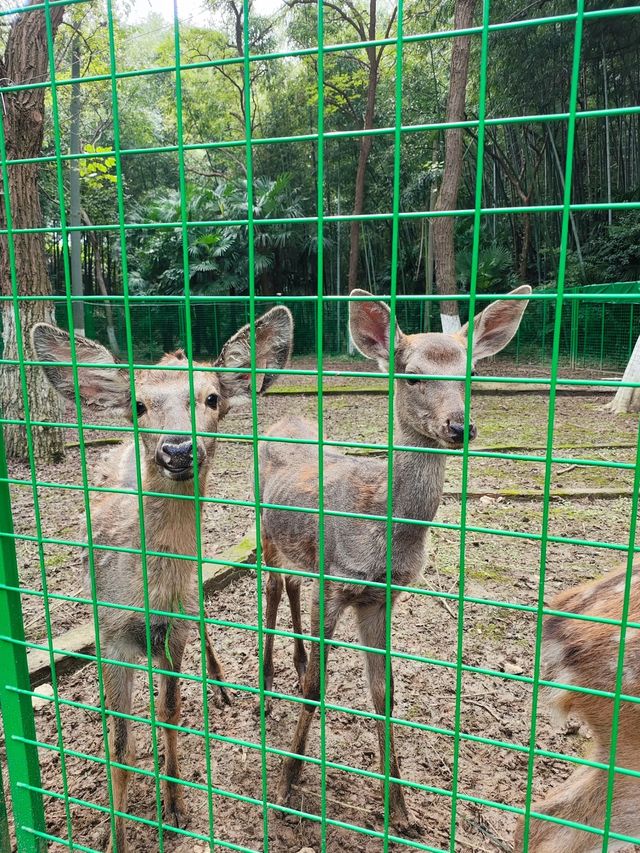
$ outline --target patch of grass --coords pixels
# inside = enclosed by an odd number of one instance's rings
[[[508,581],[511,575],[508,568],[497,564],[474,567],[467,567],[466,574],[467,577],[478,581],[494,581],[503,583]]]
[[[49,556],[45,557],[44,562],[45,568],[50,569],[58,568],[67,564],[70,562],[70,555],[65,553],[59,554],[53,554]]]
[[[506,636],[506,628],[503,624],[493,621],[487,620],[483,620],[475,623],[471,629],[471,633],[484,641],[488,641],[493,642],[499,645],[503,644]]]

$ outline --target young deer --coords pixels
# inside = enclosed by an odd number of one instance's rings
[[[419,381],[420,375],[459,376],[466,372],[467,325],[454,335],[436,333],[405,335],[397,325],[392,330],[390,311],[384,303],[368,301],[350,304],[350,330],[356,346],[364,356],[377,362],[382,372],[389,369],[390,334],[395,337],[395,373],[415,374],[415,379],[396,380],[394,442],[399,445],[430,448],[461,448],[464,434],[464,382],[457,380]],[[324,567],[327,574],[343,577],[345,582],[326,582],[324,594],[324,626],[319,625],[319,589],[314,587],[310,634],[331,639],[343,609],[354,607],[363,645],[377,649],[385,648],[386,595],[384,589],[350,584],[351,579],[386,582],[386,523],[324,516]],[[325,509],[387,516],[387,461],[349,457],[328,448],[324,455],[324,492],[322,498]],[[265,503],[313,508],[319,507],[317,447],[264,441],[260,447],[261,500]],[[443,491],[446,457],[442,454],[398,451],[393,455],[393,516],[431,521],[436,514]],[[263,558],[268,566],[318,571],[318,515],[264,508],[261,525]],[[504,300],[493,303],[474,319],[473,361],[494,355],[506,346],[515,334],[528,301]],[[411,586],[423,568],[427,526],[394,523],[392,534],[392,583]],[[313,642],[308,669],[304,644],[299,638],[295,643],[294,660],[305,699],[320,700],[319,645]],[[371,651],[366,656],[370,690],[376,713],[385,714],[385,656]],[[316,425],[299,418],[287,418],[273,425],[268,434],[294,438],[317,439]],[[266,625],[273,630],[283,586],[282,575],[270,573],[266,590]],[[301,768],[301,758],[286,757],[283,764],[277,792],[278,802],[284,805]],[[315,706],[302,705],[297,727],[289,752],[303,756]],[[396,826],[407,829],[411,823],[400,784],[390,789],[390,814]],[[285,583],[291,607],[294,633],[301,633],[299,577],[286,576]],[[263,669],[266,689],[271,690],[273,677],[273,634],[266,635]],[[377,722],[381,768],[384,773],[385,728],[382,720]],[[400,774],[391,731],[390,748],[390,775],[398,780]],[[530,294],[530,286],[514,289],[513,294]],[[351,296],[371,296],[365,291],[353,290]],[[470,423],[469,439],[476,437],[476,427]]]
[[[615,692],[621,627],[612,624],[584,621],[555,615],[546,617],[543,630],[542,663],[542,679],[600,691]],[[583,765],[542,801],[532,804],[532,812],[603,829],[607,803],[608,771]],[[549,691],[554,711],[561,719],[571,713],[585,722],[591,730],[593,741],[589,759],[605,764],[609,764],[614,698],[554,688]],[[563,592],[550,603],[552,609],[588,616],[612,619],[621,619],[626,570]],[[531,817],[528,850],[532,853],[600,853],[603,841],[600,835],[538,818]],[[640,778],[616,773],[610,829],[614,832],[633,837],[640,837]],[[640,772],[640,704],[622,700],[620,704],[615,765]],[[640,696],[638,660],[640,653],[640,630],[628,627],[625,636],[625,661],[622,686],[623,694]],[[640,622],[640,566],[635,566],[631,585],[629,620]],[[515,852],[523,850],[523,817],[517,822]],[[608,852],[630,848],[627,842],[609,839]]]
[[[131,400],[128,369],[100,368],[115,361],[107,349],[92,341],[76,336],[76,355],[78,363],[96,363],[97,367],[78,367],[79,393],[85,403],[131,413],[135,404],[139,425],[150,432],[140,432],[139,449],[143,491],[188,496],[194,495],[193,447],[191,437],[170,432],[191,433],[192,426],[188,372],[174,370],[142,369],[135,372],[136,399]],[[261,369],[285,368],[292,350],[293,322],[289,310],[278,306],[256,320],[254,330],[247,324],[225,344],[213,366],[237,368],[238,372],[202,372],[196,363],[193,376],[196,432],[216,433],[219,422],[233,405],[250,400],[250,338],[255,331],[256,366]],[[196,554],[196,501],[182,498],[144,496],[143,505],[146,550],[191,556]],[[197,613],[194,560],[147,556],[147,571],[149,608],[169,612]],[[141,557],[133,554],[98,549],[94,551],[97,600],[143,608],[145,601]],[[104,493],[91,498],[92,540],[102,545],[141,548],[138,496]],[[143,614],[103,606],[98,610],[102,656],[129,663],[147,652],[145,620]],[[52,325],[38,324],[32,330],[32,345],[52,386],[65,398],[75,399],[72,368],[45,364],[71,361],[69,335]],[[191,621],[150,614],[151,653],[160,668],[179,673]],[[103,673],[107,708],[131,714],[134,670],[114,664],[104,664]],[[129,441],[108,458],[109,470],[103,469],[102,480],[117,488],[137,490],[134,441]],[[136,760],[130,721],[116,716],[110,720],[109,744],[111,760],[130,765]],[[179,721],[180,691],[178,676],[161,676],[157,719],[175,726]],[[195,451],[198,465],[199,495],[204,495],[215,448],[215,437],[198,436]],[[180,787],[175,782],[163,782],[165,817],[179,826],[187,815]],[[176,729],[165,728],[165,775],[180,778]],[[114,809],[126,812],[128,771],[112,768]],[[208,672],[211,679],[222,680],[222,671],[205,630]],[[125,819],[116,817],[116,839],[108,847],[124,853],[127,848]],[[185,354],[179,351],[164,356],[158,364],[163,367],[187,366]],[[277,379],[277,374],[257,374],[258,393],[262,393]],[[221,688],[222,700],[228,702],[227,693]]]

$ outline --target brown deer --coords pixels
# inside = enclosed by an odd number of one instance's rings
[[[541,673],[544,680],[588,689],[614,693],[615,689],[620,640],[620,625],[552,615],[544,618]],[[532,812],[602,830],[604,824],[607,802],[608,770],[582,765],[545,799],[532,805]],[[585,722],[592,734],[591,760],[608,765],[610,759],[614,698],[590,693],[545,688],[556,716],[561,720],[571,714]],[[621,620],[626,574],[623,570],[563,592],[550,603],[551,609],[596,618]],[[602,835],[531,816],[527,848],[531,853],[600,853],[603,844]],[[640,778],[616,772],[612,805],[610,829],[615,833],[640,838]],[[640,705],[630,701],[620,701],[615,766],[640,772]],[[640,655],[640,629],[628,628],[625,634],[625,660],[622,685],[622,694],[640,696],[638,659]],[[640,566],[635,566],[631,582],[629,620],[640,622]],[[523,851],[524,819],[521,815],[516,830],[515,851]],[[607,851],[630,849],[628,842],[609,838]]]
[[[215,438],[200,433],[216,433],[219,422],[233,405],[251,400],[250,341],[254,334],[256,365],[261,370],[285,368],[292,350],[293,322],[288,308],[276,307],[236,333],[224,346],[213,366],[235,369],[230,372],[203,371],[204,364],[194,364],[194,417],[198,435],[195,450],[191,441],[192,414],[186,356],[182,350],[162,357],[158,369],[135,370],[135,400],[131,397],[128,369],[100,366],[115,363],[111,353],[96,342],[75,336],[77,363],[96,363],[96,367],[78,367],[79,394],[85,403],[131,413],[135,405],[140,428],[139,450],[143,491],[175,494],[177,498],[145,496],[142,503],[147,551],[192,556],[196,555],[196,513],[194,496],[194,452],[196,456],[200,496],[205,494],[208,474],[215,452]],[[174,613],[196,614],[197,593],[194,561],[171,557],[147,556],[148,601],[151,609]],[[145,602],[141,557],[133,554],[97,549],[94,553],[97,600],[142,608]],[[141,547],[138,495],[104,493],[93,496],[91,504],[93,542],[108,546]],[[111,607],[98,608],[102,657],[125,662],[134,662],[147,652],[145,615]],[[71,362],[69,334],[51,325],[37,324],[32,331],[32,345],[52,386],[64,397],[74,400],[74,381],[71,367],[47,366],[46,362]],[[151,655],[160,668],[179,674],[185,645],[192,621],[150,614]],[[103,665],[106,706],[112,711],[131,714],[134,670],[110,663]],[[135,446],[132,439],[110,456],[102,480],[117,488],[137,490]],[[111,760],[130,766],[136,759],[130,720],[121,717],[110,718],[109,747]],[[180,689],[178,676],[161,675],[157,712],[159,721],[175,725],[179,722]],[[165,818],[180,826],[187,816],[181,789],[175,782],[163,781]],[[164,775],[180,779],[176,729],[164,728],[165,744]],[[112,767],[114,809],[126,813],[129,771]],[[208,673],[219,682],[224,675],[205,630]],[[127,851],[125,820],[116,816],[116,838],[110,841],[108,850]],[[277,374],[257,374],[258,393],[263,393],[277,379]],[[224,688],[220,687],[222,701],[229,701]],[[183,365],[185,371],[161,369]]]
[[[468,325],[454,335],[439,333],[405,335],[397,325],[392,328],[390,311],[382,301],[359,301],[350,303],[350,330],[355,345],[364,356],[377,362],[382,372],[389,369],[390,336],[394,334],[395,358],[393,370],[413,377],[396,380],[394,442],[398,445],[425,448],[461,448],[464,435],[464,381],[446,379],[466,372]],[[351,579],[382,583],[386,581],[386,522],[324,516],[324,573],[344,578],[344,582],[324,583],[324,626],[319,625],[319,588],[315,584],[311,615],[311,635],[332,639],[341,611],[350,606],[354,608],[363,645],[375,649],[385,649],[386,590],[349,583]],[[262,441],[260,448],[260,495],[263,503],[319,508],[317,446]],[[325,509],[387,516],[387,463],[383,460],[348,457],[332,449],[324,450],[324,490],[322,499]],[[393,517],[433,520],[442,497],[446,458],[442,453],[396,451],[393,455]],[[267,566],[318,571],[318,514],[264,508],[261,515],[262,556]],[[503,350],[515,334],[527,304],[527,299],[495,301],[475,318],[472,353],[474,362]],[[393,523],[391,580],[396,585],[412,585],[424,567],[427,526]],[[295,641],[294,661],[305,699],[320,700],[319,644],[314,641],[308,666],[303,641]],[[366,652],[369,684],[375,712],[385,714],[385,654]],[[268,430],[270,435],[317,440],[316,425],[296,417],[283,419]],[[279,804],[285,804],[301,768],[301,757],[285,757],[276,793]],[[270,573],[266,590],[266,628],[274,629],[283,586],[282,574]],[[289,752],[302,755],[316,706],[303,704]],[[400,784],[390,788],[390,815],[397,828],[409,828],[411,821]],[[291,575],[285,579],[295,633],[301,633],[299,577]],[[271,690],[273,678],[273,633],[265,639],[263,670],[266,690]],[[385,722],[377,721],[381,769],[384,773]],[[392,732],[390,738],[390,777],[400,779]],[[511,293],[526,296],[532,289],[524,285]],[[353,290],[351,296],[372,296],[364,290]],[[469,439],[476,437],[476,427],[469,423]],[[420,381],[422,376],[437,376],[443,379]]]

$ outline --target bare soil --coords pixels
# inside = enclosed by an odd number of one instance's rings
[[[457,599],[444,601],[424,592],[459,592],[460,533],[434,528],[424,577],[414,593],[404,595],[393,614],[393,650],[429,659],[431,663],[395,660],[396,716],[406,722],[395,732],[403,776],[411,783],[459,793],[455,849],[461,851],[510,851],[515,818],[509,811],[466,801],[467,796],[510,806],[524,805],[531,719],[531,688],[516,677],[533,674],[536,614],[504,605],[537,605],[541,542],[487,531],[542,532],[543,501],[519,499],[517,490],[543,488],[544,462],[474,457],[469,461],[469,489],[478,493],[512,490],[512,496],[471,498],[466,506],[465,593],[470,599],[459,614]],[[256,574],[249,572],[207,600],[207,616],[247,627],[214,627],[213,637],[233,689],[233,706],[221,710],[208,701],[215,838],[245,850],[266,851],[261,804],[263,784],[273,799],[281,757],[268,753],[263,767],[254,695],[241,687],[258,688]],[[554,448],[563,461],[553,465],[552,489],[620,489],[620,497],[604,500],[587,495],[550,502],[549,534],[623,546],[629,537],[632,471],[581,465],[571,460],[634,463],[637,416],[612,417],[601,412],[606,396],[557,398]],[[73,842],[100,851],[110,823],[100,713],[60,704],[61,732],[57,731],[54,705],[50,702],[36,711],[37,738],[54,748],[61,733],[65,748],[88,757],[65,756],[68,795],[107,809],[71,804]],[[347,710],[326,711],[326,761],[366,771],[378,771],[374,722],[349,712],[372,710],[359,651],[340,647],[330,652],[326,702]],[[510,446],[510,453],[545,456],[549,401],[544,395],[478,396],[474,403],[478,447]],[[35,542],[17,540],[27,639],[42,643],[46,637],[42,576],[44,568],[48,592],[69,596],[85,595],[78,547],[46,543],[40,556]],[[278,853],[307,849],[346,853],[382,851],[382,840],[328,824],[324,843],[320,824],[309,819],[280,817],[270,810],[268,850]],[[324,398],[326,436],[344,441],[385,442],[388,404],[385,396],[339,395]],[[326,773],[327,818],[382,832],[382,795],[372,779],[330,767]],[[599,547],[550,542],[547,549],[545,598],[584,579],[600,576],[619,564],[625,555]],[[224,500],[251,500],[252,445],[225,441],[219,444],[208,493]],[[45,485],[37,489],[43,537],[74,541],[83,509],[83,492]],[[420,827],[415,839],[438,850],[449,849],[452,804],[449,796],[408,787],[405,794]],[[204,555],[211,558],[243,538],[255,515],[250,507],[208,503],[203,517]],[[60,757],[56,749],[40,749],[43,786],[57,796],[46,797],[47,832],[67,837]],[[570,755],[583,755],[590,733],[572,722],[559,731],[540,705],[537,746]],[[287,750],[300,705],[277,699],[266,722],[265,739],[267,746]],[[274,395],[260,403],[260,430],[289,412],[316,417],[317,397]],[[61,699],[99,706],[97,672],[93,664],[59,679]],[[182,777],[189,782],[207,784],[205,741],[198,733],[181,735]],[[458,617],[464,620],[462,663],[500,674],[463,673],[457,787],[453,777],[454,739],[445,731],[455,728]],[[320,812],[320,773],[317,765],[306,764],[290,805],[317,816]],[[144,821],[157,819],[153,776],[136,775],[130,786],[129,811]],[[49,615],[54,636],[91,617],[87,605],[49,598]],[[298,696],[291,646],[283,637],[275,640],[275,690]],[[204,726],[202,685],[187,678],[183,683],[182,724],[201,733]],[[63,465],[38,467],[38,481],[65,485],[82,483],[79,451],[74,447]],[[36,534],[31,488],[12,486],[16,533]],[[188,790],[189,831],[209,835],[210,819],[207,794],[194,788]],[[533,792],[538,796],[570,774],[568,762],[537,760]],[[158,831],[139,821],[129,822],[132,850],[158,851]],[[139,767],[153,772],[154,760],[149,723],[135,724]],[[171,853],[203,849],[181,835],[165,829],[164,848]],[[461,501],[453,495],[444,499],[436,520],[460,523]],[[134,712],[148,719],[149,685],[144,672],[138,679]],[[201,674],[200,648],[194,633],[182,667],[186,674]],[[224,422],[229,433],[251,434],[250,413],[240,412]],[[357,642],[355,627],[349,614],[337,629],[336,640]],[[461,460],[449,460],[446,487],[455,490],[461,482]],[[316,717],[309,737],[308,754],[319,757],[320,723]],[[86,454],[89,470],[106,448],[91,446]],[[28,481],[28,466],[13,464],[10,476]],[[278,627],[292,629],[284,601]],[[501,746],[465,739],[466,733],[506,744]],[[257,805],[235,800],[236,795],[257,800]],[[109,434],[86,431],[87,440]],[[77,432],[68,429],[68,441],[77,440]],[[412,849],[391,843],[390,850]]]

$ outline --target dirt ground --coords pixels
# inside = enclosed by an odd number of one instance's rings
[[[250,626],[246,628],[213,627],[213,639],[232,685],[233,705],[220,710],[210,701],[210,749],[215,837],[239,850],[266,851],[261,806],[240,802],[235,795],[262,800],[263,769],[254,696],[240,687],[258,685],[256,642],[257,592],[256,576],[249,572],[207,600],[207,616]],[[510,806],[524,805],[530,725],[531,687],[517,680],[468,672],[464,673],[460,723],[462,732],[508,743],[510,748],[460,739],[456,851],[511,851],[514,816],[506,810],[466,802],[465,795]],[[606,395],[558,397],[553,447],[563,461],[553,466],[552,490],[583,489],[582,495],[555,498],[550,505],[550,535],[626,545],[629,533],[633,471],[572,464],[573,459],[634,463],[637,416],[612,417],[601,412]],[[536,615],[497,603],[536,605],[540,557],[539,541],[468,531],[465,555],[465,593],[482,603],[465,603],[462,663],[511,675],[532,675]],[[413,783],[451,791],[454,738],[422,727],[455,728],[455,667],[402,659],[395,661],[396,716],[406,722],[395,732],[403,777]],[[443,601],[420,591],[458,592],[460,541],[456,531],[434,529],[423,579],[415,593],[404,595],[393,613],[393,650],[442,662],[457,661],[458,600]],[[543,488],[544,466],[541,462],[471,458],[466,522],[470,527],[541,533],[542,501],[516,495],[518,491]],[[472,406],[479,433],[474,449],[508,447],[511,454],[545,455],[549,400],[542,394],[477,395]],[[324,848],[318,822],[280,817],[270,810],[268,851],[297,853],[301,848],[346,853],[382,851],[382,840],[328,824]],[[387,403],[385,395],[326,395],[324,405],[326,435],[339,441],[385,442]],[[381,793],[368,777],[329,767],[326,777],[328,819],[377,831],[383,830]],[[377,771],[377,739],[373,722],[344,710],[326,712],[326,760],[367,771]],[[582,580],[603,575],[624,558],[603,548],[552,542],[548,545],[546,598]],[[329,656],[327,702],[350,710],[371,711],[360,652],[337,647]],[[207,493],[220,499],[251,499],[252,448],[248,443],[220,442]],[[452,798],[408,787],[404,792],[419,825],[416,840],[437,850],[449,849]],[[204,556],[213,557],[242,539],[254,519],[251,508],[208,503],[203,516]],[[38,491],[44,537],[74,539],[84,506],[82,492],[42,486]],[[67,749],[101,760],[103,753],[100,714],[61,704],[62,738]],[[85,595],[78,548],[59,545],[43,546],[48,592]],[[105,768],[100,762],[67,755],[68,794],[86,802],[108,806]],[[584,755],[590,733],[571,721],[562,729],[553,726],[543,703],[539,713],[537,746],[570,755]],[[75,803],[71,808],[73,843],[101,851],[109,824],[108,812]],[[289,412],[316,418],[316,396],[273,395],[260,402],[260,429]],[[266,744],[287,750],[300,705],[277,699],[266,722]],[[96,669],[90,665],[59,680],[61,699],[99,705]],[[207,782],[204,737],[187,733],[180,738],[183,779],[200,784]],[[145,821],[157,818],[153,777],[138,775],[130,786],[129,812]],[[448,464],[445,495],[436,520],[460,523],[461,461],[454,458]],[[291,802],[293,808],[319,815],[320,771],[307,763]],[[37,545],[18,541],[21,586],[36,593],[43,589]],[[54,636],[91,616],[86,605],[51,599],[50,612]],[[182,723],[192,729],[203,730],[203,696],[198,681],[183,681]],[[275,690],[298,694],[288,641],[275,639]],[[82,482],[78,449],[70,449],[65,464],[38,468],[40,482],[72,484]],[[46,637],[42,596],[22,595],[27,639],[41,643]],[[537,797],[568,775],[572,767],[564,761],[536,760],[534,790]],[[12,486],[16,532],[29,535],[35,532],[30,488]],[[188,791],[189,830],[207,836],[210,817],[207,794],[194,788]],[[63,792],[59,754],[44,748],[40,750],[43,786],[56,795]],[[128,831],[133,851],[159,850],[158,830],[133,820]],[[52,702],[35,711],[39,741],[55,746],[58,736]],[[46,797],[47,832],[63,838],[67,832],[63,800]],[[139,767],[152,771],[154,764],[149,724],[136,724]],[[164,830],[164,848],[171,853],[200,849],[179,834]],[[183,663],[184,673],[201,673],[200,649],[194,634]],[[281,757],[268,753],[265,766],[268,797],[274,796]],[[228,433],[251,433],[250,414],[242,411],[224,421]],[[138,680],[134,712],[148,717],[149,686],[143,674]],[[355,626],[348,613],[335,633],[338,640],[357,642]],[[319,756],[320,726],[316,717],[308,743],[308,754]],[[87,453],[89,469],[106,449],[92,446]],[[29,468],[14,463],[10,476],[26,480]],[[291,630],[287,607],[282,604],[279,626]],[[590,492],[604,489],[611,492],[606,499]],[[391,851],[412,848],[391,843]],[[87,439],[107,434],[87,431]],[[225,743],[230,736],[245,745]],[[304,384],[298,376],[287,383]]]

